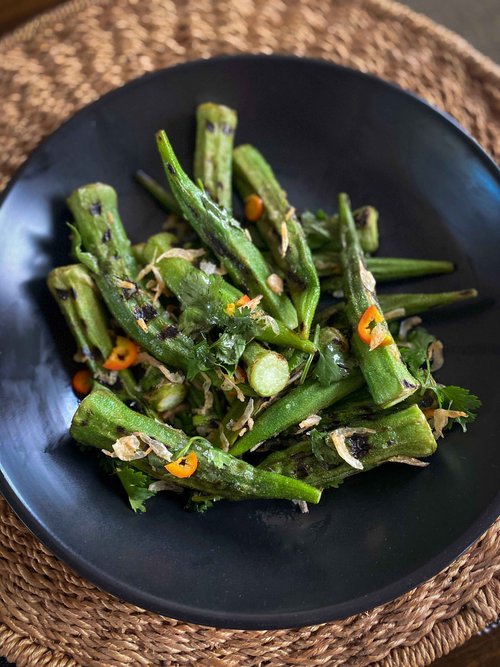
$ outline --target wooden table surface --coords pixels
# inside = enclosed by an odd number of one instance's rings
[[[418,10],[425,12],[437,21],[446,22],[451,28],[460,33],[493,58],[499,53],[500,40],[497,38],[500,33],[500,0],[476,0],[475,4],[467,0],[442,0],[438,2],[426,0],[406,0],[406,4]],[[500,624],[496,624],[486,631],[468,641],[466,644],[434,662],[432,667],[500,667]],[[0,0],[0,35],[13,29],[38,13],[62,3],[62,0]],[[0,667],[6,667],[10,664],[0,657]],[[462,23],[460,17],[464,17]]]

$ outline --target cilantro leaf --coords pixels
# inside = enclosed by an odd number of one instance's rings
[[[467,425],[473,422],[476,417],[476,411],[481,405],[481,400],[467,389],[452,385],[446,386],[437,385],[430,387],[436,395],[439,408],[456,410],[467,413],[467,417],[451,418],[448,423],[447,428],[451,428],[454,422],[460,424],[464,432],[467,430]]]
[[[148,489],[149,485],[153,480],[145,474],[129,466],[122,466],[116,470],[119,479],[128,496],[130,505],[134,512],[145,512],[146,510],[144,503],[146,500],[155,495],[155,492]]]
[[[423,327],[417,327],[408,334],[407,341],[407,346],[400,346],[401,356],[412,374],[417,374],[419,369],[426,364],[427,358],[427,353],[429,345],[436,340],[435,336],[431,334]]]

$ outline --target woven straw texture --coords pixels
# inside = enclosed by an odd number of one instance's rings
[[[399,5],[385,0],[74,0],[23,27],[0,42],[1,142],[0,189],[39,141],[75,111],[115,87],[146,72],[191,59],[226,53],[256,52],[306,55],[331,60],[376,74],[418,94],[455,117],[493,156],[500,157],[500,69],[455,35]],[[31,535],[0,498],[0,652],[21,667],[100,667],[130,665],[202,665],[220,667],[299,665],[399,666],[412,667],[427,665],[460,644],[498,617],[500,610],[500,520],[470,550],[433,579],[394,602],[342,621],[294,630],[256,632],[212,629],[167,619],[119,601],[72,573]]]

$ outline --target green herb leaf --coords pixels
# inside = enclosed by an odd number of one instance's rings
[[[146,512],[144,502],[156,494],[148,489],[149,486],[154,480],[145,474],[129,466],[124,466],[116,469],[116,472],[119,479],[128,496],[129,502],[134,512]]]
[[[426,364],[427,360],[427,353],[429,345],[437,339],[423,327],[418,327],[409,332],[405,346],[400,347],[401,356],[407,365],[412,374],[416,374],[420,368]],[[397,343],[402,342],[397,340]]]
[[[481,400],[467,389],[456,386],[445,386],[438,385],[430,387],[436,395],[439,408],[456,410],[467,413],[467,417],[462,417],[450,419],[446,428],[451,428],[454,423],[459,423],[465,433],[467,429],[467,425],[473,422],[476,417],[476,411],[481,405]]]

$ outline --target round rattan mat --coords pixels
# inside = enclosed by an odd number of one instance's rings
[[[0,42],[1,141],[0,188],[5,184],[37,143],[83,105],[142,73],[184,61],[223,53],[280,52],[324,58],[377,74],[417,93],[454,117],[493,155],[500,156],[500,69],[460,38],[407,9],[386,0],[74,0],[23,27]],[[471,549],[433,579],[395,601],[342,621],[294,630],[256,632],[212,629],[164,618],[115,599],[73,573],[36,540],[0,498],[0,652],[21,667],[54,667],[130,665],[206,665],[212,667],[300,665],[398,665],[412,667],[428,664],[461,643],[498,617],[500,610],[500,520]]]

